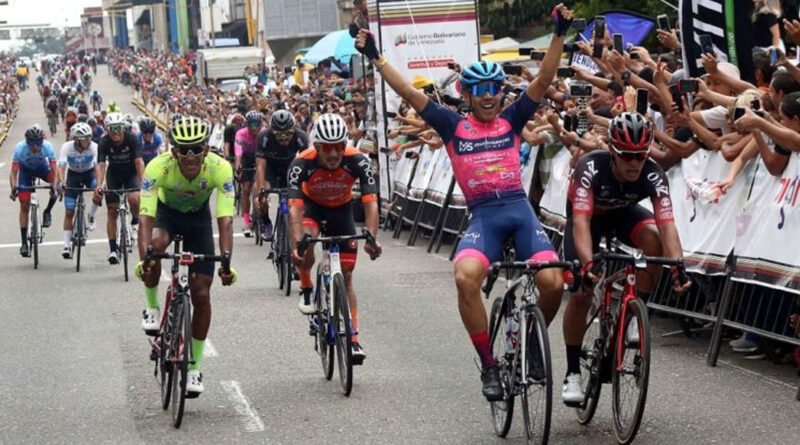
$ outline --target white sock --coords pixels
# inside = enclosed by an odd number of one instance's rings
[[[89,217],[94,217],[97,210],[98,210],[98,206],[96,204],[92,203],[89,213]]]
[[[64,230],[64,240],[65,246],[69,247],[71,242],[71,231],[69,230]]]

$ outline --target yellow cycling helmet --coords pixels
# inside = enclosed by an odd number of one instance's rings
[[[206,142],[210,135],[210,130],[208,124],[202,119],[192,116],[182,116],[177,119],[173,120],[170,132],[170,140],[173,145],[177,147],[194,146],[202,144]]]

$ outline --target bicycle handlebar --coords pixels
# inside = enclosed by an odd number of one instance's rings
[[[565,276],[568,272],[571,276],[570,292],[575,292],[580,285],[580,266],[578,261],[569,262],[561,261],[540,262],[532,261],[514,261],[510,262],[495,262],[490,265],[485,285],[481,287],[487,299],[501,270],[516,270],[537,271],[548,268],[559,268],[564,269]],[[570,278],[566,275],[565,278]]]
[[[675,277],[682,285],[689,281],[689,277],[686,273],[683,257],[677,259],[661,257],[654,257],[637,254],[630,254],[605,251],[594,254],[593,259],[594,264],[593,271],[599,271],[599,265],[605,261],[618,261],[632,265],[637,268],[644,268],[647,264],[651,264],[674,267],[677,272]]]
[[[191,252],[180,252],[176,253],[160,252],[153,252],[153,247],[148,245],[145,257],[145,262],[146,264],[155,259],[171,259],[177,261],[183,265],[191,265],[197,262],[220,262],[226,273],[230,273],[230,261],[231,255],[230,251],[223,252],[223,255],[215,255],[195,254]]]
[[[120,194],[140,191],[140,187],[135,187],[137,188],[132,188],[112,189],[106,189],[102,191],[107,194],[110,193]]]
[[[312,238],[310,234],[306,233],[297,245],[297,251],[300,256],[304,256],[306,251],[309,246],[315,243],[336,243],[336,244],[352,240],[364,239],[369,244],[374,246],[376,243],[375,237],[366,228],[362,228],[362,232],[361,235],[351,235],[337,236]]]

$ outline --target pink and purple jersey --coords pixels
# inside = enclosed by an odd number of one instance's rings
[[[463,192],[470,208],[502,198],[525,196],[520,174],[519,148],[521,143],[521,133],[529,119],[531,119],[539,104],[523,94],[521,98],[505,109],[491,122],[481,122],[471,114],[466,118],[430,100],[421,114],[422,118],[435,129],[443,140],[452,164],[455,178]]]
[[[257,149],[258,136],[262,129],[261,127],[255,135],[252,135],[248,127],[246,127],[237,131],[235,135],[234,146],[234,152],[236,157],[254,157]]]

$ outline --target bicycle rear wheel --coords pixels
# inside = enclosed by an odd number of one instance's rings
[[[547,444],[549,437],[552,409],[552,366],[547,325],[543,314],[537,306],[531,306],[528,311],[525,331],[526,345],[525,350],[526,358],[523,373],[525,383],[521,397],[526,436],[526,442],[530,444]]]
[[[343,392],[348,397],[352,390],[353,373],[352,350],[352,334],[349,304],[347,297],[347,293],[342,274],[336,274],[333,278],[333,292],[335,304],[334,306],[335,342],[340,380]]]
[[[500,437],[507,437],[513,419],[514,395],[512,384],[514,354],[507,354],[506,338],[507,334],[506,313],[503,307],[504,297],[497,297],[492,304],[489,320],[489,336],[493,354],[497,359],[502,384],[505,396],[503,400],[490,402],[490,410],[496,435]]]
[[[579,423],[583,425],[588,424],[592,419],[596,411],[601,391],[602,384],[601,375],[605,355],[604,351],[605,337],[602,331],[602,321],[600,315],[600,310],[594,300],[588,312],[586,329],[584,334],[580,360],[581,372],[581,388],[584,393],[584,402],[576,411]]]
[[[172,415],[174,427],[179,428],[182,422],[185,407],[188,367],[191,360],[191,312],[189,304],[189,296],[185,294],[180,296],[182,302],[176,312],[176,331],[174,337],[177,343],[173,345],[179,353],[176,360],[173,361],[175,365],[172,390],[175,398],[172,408]]]
[[[291,257],[291,247],[288,234],[288,215],[283,215],[281,218],[282,223],[279,223],[280,231],[278,235],[280,239],[278,244],[281,246],[280,250],[283,284],[285,296],[290,296],[291,292],[291,284],[293,276]]]
[[[30,210],[31,214],[31,232],[29,236],[29,240],[31,244],[31,250],[33,251],[34,263],[34,268],[38,269],[39,260],[38,255],[39,233],[38,208],[37,206],[31,206]]]
[[[632,442],[638,431],[645,407],[649,380],[650,348],[649,322],[645,305],[641,299],[636,298],[628,302],[624,323],[622,327],[622,349],[617,342],[614,363],[621,362],[622,370],[613,367],[612,378],[614,430],[619,444],[628,444]],[[628,337],[637,335],[627,332],[634,329],[638,335],[638,342],[628,342]]]

